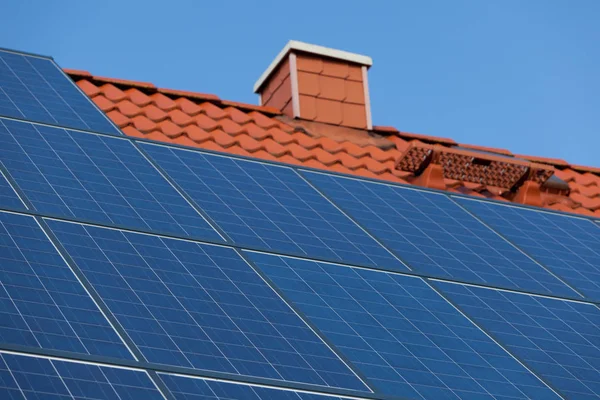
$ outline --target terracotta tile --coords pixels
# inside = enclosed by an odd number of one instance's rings
[[[408,140],[415,139],[422,141],[425,143],[436,143],[448,145],[458,145],[458,143],[451,139],[447,138],[424,135],[406,132],[398,132],[398,135],[403,138]]]
[[[319,98],[315,98],[315,103],[317,115],[316,120],[327,123],[338,125],[343,122],[343,117],[342,103],[336,101]]]
[[[202,142],[198,143],[197,143],[193,141],[188,137],[184,135],[172,139],[167,137],[163,135],[163,139],[152,139],[155,140],[165,141],[169,142],[184,146],[193,147],[198,148],[198,147],[202,148]]]
[[[586,173],[582,174],[578,174],[574,177],[577,183],[585,186],[594,185],[600,185],[600,177],[597,176],[591,173]]]
[[[267,114],[274,115],[278,115],[282,113],[279,109],[272,107],[257,105],[252,104],[242,103],[231,101],[221,100],[220,103],[224,106],[229,106],[238,108],[245,111],[254,111]]]
[[[365,156],[369,154],[369,148],[359,146],[353,143],[350,143],[347,142],[343,143],[344,148],[347,153],[356,158],[359,158]]]
[[[126,126],[121,128],[121,129],[126,135],[136,137],[145,138],[146,136],[145,134],[136,129],[134,125],[130,125]]]
[[[129,118],[118,111],[114,110],[107,113],[108,117],[120,128],[124,127],[130,124],[131,122],[130,118]]]
[[[571,169],[582,172],[589,172],[600,175],[600,168],[596,167],[587,166],[575,165],[572,164],[570,167],[571,167]]]
[[[171,111],[168,114],[169,119],[174,123],[180,126],[186,126],[195,123],[195,119],[188,114],[187,114],[183,112],[179,109],[175,109]]]
[[[97,76],[93,76],[93,81],[101,83],[105,83],[117,85],[122,86],[132,87],[137,87],[147,89],[156,89],[156,87],[151,83],[139,81],[135,81],[122,79],[110,78]]]
[[[64,68],[63,70],[65,73],[73,78],[79,79],[84,78],[92,78],[92,75],[88,71],[82,70]]]
[[[198,100],[205,101],[220,101],[219,97],[215,95],[202,93],[185,91],[169,89],[158,89],[159,92],[169,96],[178,97],[185,97]]]
[[[77,82],[77,86],[87,95],[90,97],[93,97],[99,94],[101,91],[99,88],[87,80],[81,80]]]
[[[571,191],[576,192],[578,192],[587,197],[595,197],[600,196],[600,186],[592,185],[587,186],[579,185]]]
[[[296,62],[298,72],[303,71],[315,73],[321,73],[323,69],[323,63],[321,58],[316,57],[312,57],[308,55],[302,54],[298,54]]]
[[[235,137],[232,136],[228,134],[221,130],[218,129],[212,132],[211,131],[211,136],[215,142],[221,146],[226,148],[232,146],[236,141]]]
[[[184,128],[184,133],[192,140],[196,143],[201,143],[211,138],[211,134],[196,125],[189,125]]]
[[[254,123],[250,123],[242,126],[242,131],[240,132],[246,133],[251,137],[256,140],[264,140],[272,136],[265,130],[259,127],[255,124]]]
[[[231,120],[237,123],[242,125],[247,123],[251,121],[253,119],[245,113],[235,108],[231,107],[226,107],[223,111],[228,114]]]
[[[233,121],[229,119],[223,119],[218,121],[218,126],[219,126],[227,133],[231,135],[237,135],[241,133],[242,133],[243,129],[242,127]]]
[[[256,140],[253,138],[249,136],[243,135],[238,138],[238,142],[240,146],[246,150],[251,153],[253,153],[259,150],[264,147],[264,143],[261,141]]]
[[[100,87],[101,94],[102,93],[108,99],[114,102],[117,102],[122,100],[126,98],[127,96],[124,92],[113,85],[111,84],[106,84]]]
[[[367,125],[365,106],[356,104],[348,103],[342,103],[342,111],[343,119],[342,124],[345,126],[362,129],[366,129]]]
[[[343,150],[343,146],[339,143],[331,139],[325,137],[320,139],[319,140],[322,148],[329,153],[334,154],[335,154]]]
[[[282,145],[288,145],[296,142],[293,136],[286,132],[285,132],[278,128],[272,128],[265,132],[269,135],[277,142]]]
[[[183,133],[183,129],[179,126],[168,120],[164,120],[158,124],[159,129],[167,136],[171,138],[177,137],[182,135]]]
[[[125,91],[125,92],[127,96],[130,100],[132,102],[138,106],[142,107],[146,106],[152,102],[152,99],[147,95],[139,90],[135,88],[131,89],[129,89]]]
[[[128,100],[125,100],[118,103],[117,106],[118,109],[121,114],[128,117],[133,117],[137,115],[143,114],[143,110],[139,107],[133,103]]]
[[[177,104],[175,101],[161,93],[156,93],[150,96],[154,104],[159,108],[165,111],[169,111],[174,109],[177,108]]]
[[[343,79],[334,77],[319,75],[319,93],[316,97],[320,98],[339,101],[343,101],[346,97],[346,93],[345,80]]]
[[[201,113],[202,109],[195,103],[186,98],[179,98],[175,100],[175,101],[177,105],[181,111],[191,116],[194,116],[200,113]]]
[[[350,80],[359,82],[363,82],[362,66],[353,65],[349,65],[348,74],[347,79]]]
[[[292,156],[295,158],[300,161],[306,161],[310,159],[315,157],[313,153],[307,150],[301,146],[295,143],[293,143],[286,147],[290,150]]]
[[[362,83],[358,82],[350,81],[345,81],[345,101],[357,104],[365,105],[364,89]]]
[[[256,124],[262,128],[267,129],[280,126],[285,126],[285,124],[282,124],[278,122],[278,121],[268,117],[263,114],[259,112],[253,111],[248,114],[254,121]],[[287,128],[291,130],[290,126]]]
[[[168,114],[166,112],[159,108],[153,105],[149,105],[149,106],[144,107],[144,113],[146,117],[154,121],[155,122],[159,122],[164,120],[168,118]]]
[[[227,117],[227,112],[226,114],[223,110],[216,106],[208,102],[205,102],[199,105],[203,112],[211,118],[217,120],[219,120]]]
[[[298,89],[300,94],[312,96],[317,97],[320,93],[321,88],[320,81],[321,76],[315,73],[308,72],[302,71],[298,71]]]
[[[316,158],[318,161],[327,166],[329,166],[337,162],[339,162],[338,161],[337,157],[326,151],[321,148],[318,148],[314,150],[314,151]]]
[[[157,129],[157,125],[152,121],[144,116],[137,116],[131,119],[131,120],[136,128],[138,130],[142,132],[147,133],[153,131]]]
[[[264,147],[266,151],[267,151],[272,155],[276,157],[280,157],[285,154],[289,151],[283,146],[276,142],[271,139],[266,139],[264,143]]]
[[[600,198],[598,197],[590,198],[583,195],[579,193],[572,193],[570,197],[574,200],[580,203],[583,207],[593,211],[600,209]]]
[[[305,95],[300,95],[299,98],[300,112],[300,116],[305,119],[314,120],[317,118],[317,110],[316,99],[317,98]]]
[[[308,150],[311,150],[320,147],[320,142],[311,137],[299,132],[294,132],[292,135],[297,143]]]
[[[117,105],[102,95],[98,95],[92,99],[95,104],[103,111],[106,113],[111,110],[115,109]]]
[[[345,62],[336,61],[332,60],[324,59],[323,62],[323,69],[321,74],[323,75],[345,79],[349,76],[349,65]]]
[[[361,159],[357,159],[347,154],[342,153],[338,155],[339,159],[339,163],[340,162],[347,168],[351,170],[354,170],[359,168],[360,167],[365,167],[365,162]]]
[[[197,123],[199,127],[210,132],[218,127],[218,123],[204,114],[199,114],[194,117],[195,122]]]

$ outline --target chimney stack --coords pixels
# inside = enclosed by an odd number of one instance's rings
[[[360,129],[372,129],[367,73],[368,68],[373,64],[370,57],[290,40],[255,84],[254,92],[260,94],[260,105],[276,107],[289,117]]]

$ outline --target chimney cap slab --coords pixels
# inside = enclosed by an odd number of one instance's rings
[[[290,40],[256,82],[253,89],[256,94],[261,87],[268,79],[284,58],[291,52],[295,51],[317,55],[325,57],[344,61],[368,67],[372,66],[372,60],[370,57],[344,51],[306,43],[294,40]]]

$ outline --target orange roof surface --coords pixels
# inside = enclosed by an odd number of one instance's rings
[[[149,83],[97,77],[85,71],[65,70],[76,83],[127,135],[183,145],[293,164],[401,183],[413,183],[464,194],[508,201],[518,201],[557,210],[600,217],[600,168],[586,167],[571,164],[563,160],[513,154],[507,150],[460,144],[450,139],[403,132],[391,127],[375,127],[370,131],[342,127],[287,117],[277,109],[223,100],[215,95],[157,88]],[[554,170],[555,179],[542,184],[537,190],[537,202],[526,201],[528,195],[520,195],[504,188],[488,184],[474,183],[464,179],[450,179],[447,174],[439,178],[437,184],[428,184],[421,174],[419,178],[412,172],[398,168],[399,161],[409,149],[429,149],[440,149],[453,157],[484,154],[498,162],[514,158],[538,169]]]

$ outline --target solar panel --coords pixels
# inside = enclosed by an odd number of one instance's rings
[[[440,282],[435,284],[477,323],[492,334],[511,352],[522,359],[532,370],[547,381],[568,399],[598,399],[600,395],[600,311],[595,305],[517,293]]]
[[[476,398],[480,399],[537,398],[549,399],[557,397],[554,393],[440,296],[421,279],[384,272],[374,271],[252,252],[248,256],[310,319],[355,366],[383,393],[411,398],[425,399]]]
[[[460,203],[496,230],[577,289],[586,296],[597,301],[600,300],[600,230],[591,221],[580,218],[523,208],[499,205],[492,203],[459,199]]]
[[[67,76],[63,74],[52,60],[38,57],[19,54],[0,50],[0,115],[80,129],[120,135],[120,132],[109,120],[74,84]]]
[[[160,174],[132,144],[129,140],[14,121],[0,119],[0,157],[6,168],[38,212],[73,218],[78,218],[105,224],[114,224],[124,227],[150,230],[165,233],[220,240],[220,236]]]
[[[157,145],[143,144],[142,146],[185,192],[238,244],[275,251],[372,266],[385,266],[389,268],[402,270],[406,269],[399,261],[311,187],[291,168],[214,155]]]
[[[368,390],[354,374],[304,323],[251,268],[233,249],[155,236],[55,221],[47,221],[54,232],[143,354],[150,362],[207,370],[359,390]]]
[[[0,207],[7,207],[14,210],[24,210],[25,208],[22,202],[19,198],[16,193],[10,185],[1,171],[0,172]],[[2,163],[0,159],[0,165]]]
[[[459,207],[444,195],[373,182],[318,173],[302,171],[306,177],[353,218],[357,220],[386,245],[395,251],[412,267],[418,271],[435,276],[490,285],[571,296],[579,295],[520,251]]]
[[[0,399],[78,399],[82,400],[87,399],[107,400],[112,399],[132,400],[136,399],[153,400],[163,399],[163,397],[153,384],[147,374],[142,371],[133,370],[58,360],[0,352]]]
[[[159,375],[169,390],[177,400],[341,400],[341,398],[329,396],[298,392],[298,391],[277,389],[218,381],[198,378],[193,378],[161,373]]]
[[[5,343],[97,355],[133,359],[121,340],[77,279],[32,217],[0,212],[0,342]]]

